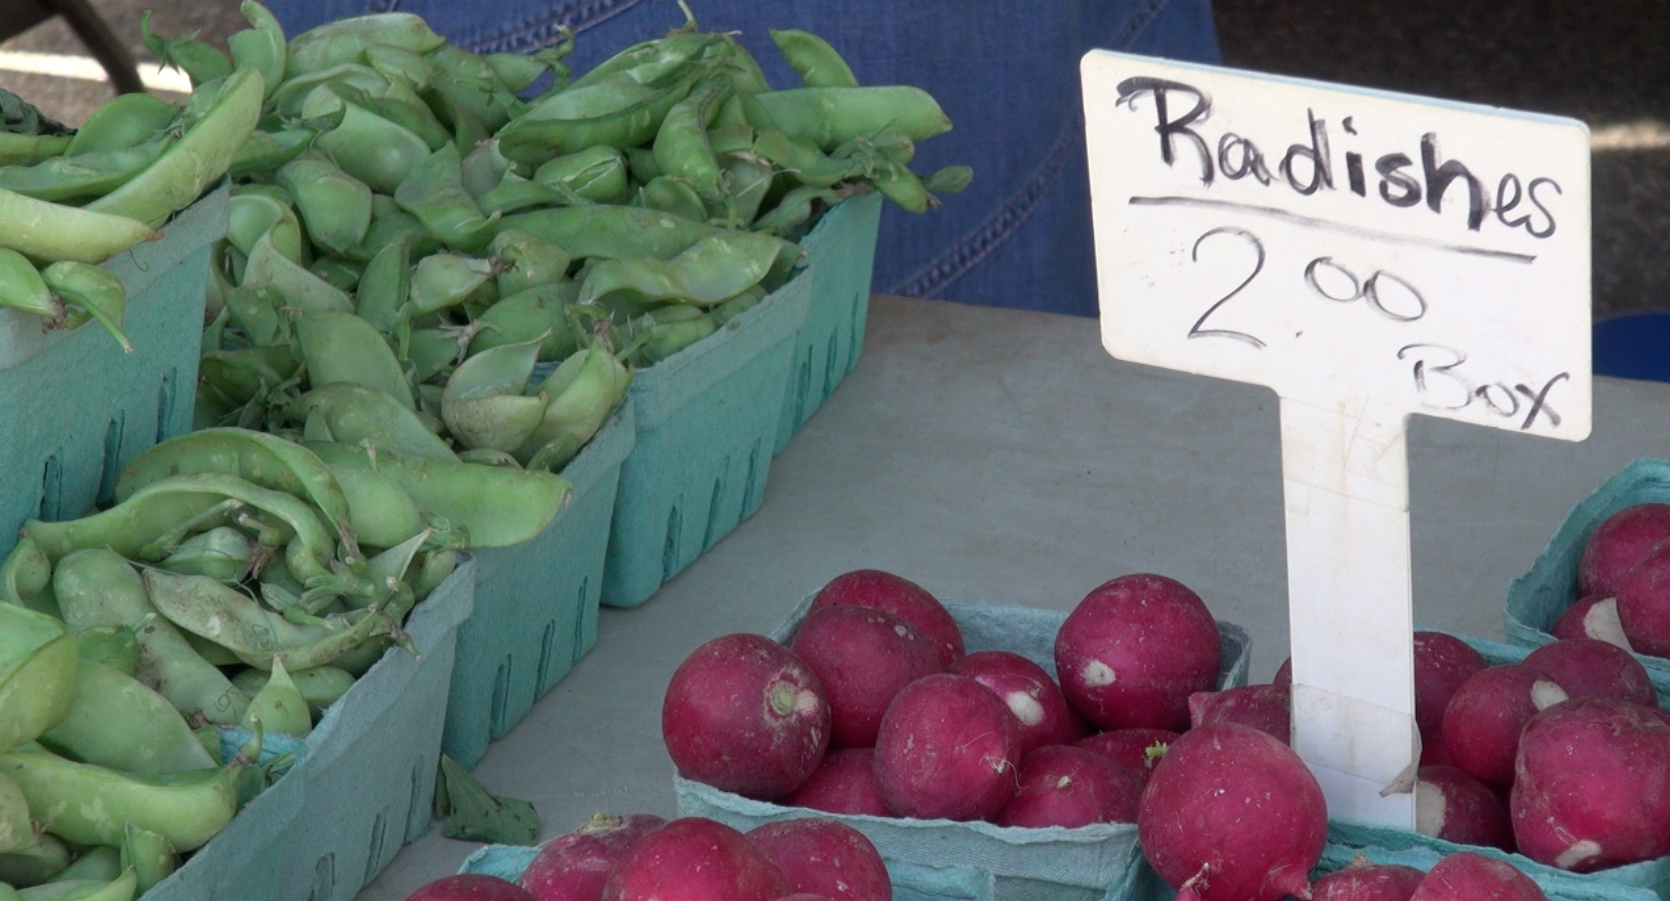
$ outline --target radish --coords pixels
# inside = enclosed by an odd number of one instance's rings
[[[1458,687],[1470,677],[1489,666],[1481,653],[1457,637],[1445,633],[1425,630],[1414,632],[1413,641],[1416,721],[1423,738],[1436,738],[1440,733],[1445,710]]]
[[[535,901],[530,893],[515,883],[500,877],[482,874],[455,874],[434,880],[422,886],[407,896],[407,901]]]
[[[1510,802],[1515,836],[1521,853],[1540,862],[1576,872],[1586,872],[1670,855],[1670,726],[1651,709],[1616,699],[1584,698],[1557,705],[1538,714],[1524,727]]]
[[[808,614],[788,646],[817,675],[829,704],[831,715],[831,745],[838,747],[872,747],[880,721],[893,696],[912,680],[941,670],[938,653],[923,633],[907,621],[884,610],[838,604]]]
[[[1576,601],[1562,613],[1550,630],[1554,638],[1561,640],[1576,638],[1591,638],[1606,641],[1627,650],[1633,650],[1624,632],[1617,610],[1616,596],[1588,595]]]
[[[1541,669],[1559,683],[1569,697],[1611,697],[1657,707],[1657,696],[1647,670],[1630,652],[1599,639],[1579,638],[1553,642],[1533,650],[1524,658],[1523,664]]]
[[[878,788],[889,809],[898,816],[960,820],[991,819],[1006,805],[1016,788],[1018,725],[1009,708],[993,692],[968,677],[944,673],[921,677],[898,693],[883,719],[875,748],[875,774]]]
[[[1291,743],[1291,691],[1289,687],[1270,685],[1248,685],[1222,691],[1193,693],[1188,700],[1191,728],[1218,722],[1233,722],[1259,729],[1286,743]]]
[[[1075,745],[1102,754],[1138,775],[1145,786],[1154,765],[1180,733],[1167,730],[1135,728],[1099,733],[1080,740]]]
[[[1532,879],[1505,861],[1470,852],[1458,852],[1447,855],[1432,867],[1418,885],[1409,901],[1547,901],[1547,897]]]
[[[1179,890],[1178,901],[1276,901],[1289,895],[1309,900],[1308,874],[1320,858],[1326,841],[1327,813],[1322,789],[1304,763],[1290,747],[1259,729],[1222,722],[1193,729],[1174,742],[1157,765],[1142,796],[1137,821],[1139,842],[1150,864],[1167,884]]]
[[[599,901],[609,872],[629,848],[645,835],[666,822],[662,817],[646,814],[615,816],[599,813],[580,828],[542,843],[519,880],[520,885],[540,901]]]
[[[1279,686],[1291,686],[1292,677],[1291,670],[1291,657],[1285,659],[1278,669],[1273,678],[1271,684]]]
[[[874,569],[865,569],[845,573],[834,578],[815,595],[809,607],[808,613],[833,605],[852,605],[883,610],[909,621],[933,642],[939,653],[941,668],[948,666],[965,652],[960,628],[950,614],[934,595],[915,583],[894,574]]]
[[[1659,657],[1670,657],[1670,543],[1656,548],[1631,569],[1619,585],[1616,592],[1617,610],[1621,626],[1630,645],[1636,652]]]
[[[1490,787],[1455,767],[1422,765],[1417,771],[1416,794],[1416,832],[1459,844],[1488,846],[1507,851],[1514,850],[1512,826],[1507,807]]]
[[[738,633],[711,640],[697,648],[672,674],[663,702],[662,731],[668,752],[681,776],[758,800],[773,800],[798,788],[818,765],[829,741],[830,709],[816,674],[786,647],[761,635]]]
[[[713,820],[697,817],[678,818],[649,832],[625,852],[607,878],[601,901],[774,901],[791,892],[788,877],[778,865],[736,829]]]
[[[1479,671],[1459,686],[1445,710],[1441,730],[1442,740],[1456,767],[1484,783],[1496,786],[1508,786],[1514,780],[1514,761],[1521,730],[1536,713],[1566,699],[1566,693],[1551,677],[1539,670],[1522,664],[1498,664]]]
[[[1604,518],[1591,533],[1586,542],[1579,561],[1577,586],[1578,594],[1610,596],[1616,593],[1627,573],[1670,535],[1670,505],[1659,503],[1643,503],[1624,508]]]
[[[1086,735],[1089,729],[1082,719],[1068,704],[1059,686],[1043,667],[1019,654],[1000,650],[987,650],[966,655],[951,665],[946,671],[971,678],[997,693],[1015,715],[1020,727],[1020,746],[1016,754],[1022,759],[1033,750],[1046,745],[1069,743]]]
[[[1199,596],[1180,582],[1154,574],[1133,574],[1116,578],[1091,591],[1071,612],[1058,630],[1054,650],[1058,678],[1069,703],[1101,730],[1144,727],[1181,731],[1189,726],[1188,698],[1191,693],[1215,689],[1221,663],[1221,642],[1215,621]]]
[[[1020,764],[1018,786],[1013,796],[994,820],[998,825],[1009,827],[1061,827],[1074,828],[1095,823],[1134,823],[1144,784],[1137,774],[1091,750],[1064,745],[1050,745],[1033,750]]]
[[[785,872],[794,892],[825,896],[833,901],[892,901],[892,884],[883,859],[871,841],[857,829],[830,818],[799,818],[768,823],[748,831],[747,837]]]
[[[1372,863],[1360,855],[1344,868],[1324,876],[1311,884],[1312,901],[1408,901],[1426,874],[1417,868],[1395,864]]]
[[[779,801],[782,805],[802,807],[837,814],[892,816],[877,787],[874,772],[874,748],[845,748],[829,750],[818,767],[800,787]]]

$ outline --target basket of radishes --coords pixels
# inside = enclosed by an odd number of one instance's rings
[[[803,602],[771,636],[740,634],[718,637],[695,650],[673,674],[663,703],[663,735],[678,773],[674,781],[680,815],[717,820],[742,830],[803,817],[829,815],[867,835],[887,863],[897,898],[1123,901],[1141,872],[1135,817],[1152,756],[1190,724],[1189,696],[1245,684],[1250,642],[1239,626],[1216,622],[1197,594],[1173,579],[1149,574],[1122,576],[1092,591],[1071,613],[941,601],[917,584],[880,571],[862,570],[841,575]]]

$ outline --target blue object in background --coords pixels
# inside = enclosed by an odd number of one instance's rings
[[[1592,328],[1593,374],[1670,383],[1670,311],[1650,310],[1615,315],[1594,321]]]
[[[800,85],[769,40],[767,28],[799,28],[814,32],[839,49],[862,84],[912,84],[932,92],[954,123],[953,131],[924,142],[911,168],[925,177],[944,165],[967,164],[975,170],[973,185],[924,215],[911,215],[889,203],[881,224],[873,286],[876,291],[989,305],[1096,316],[1098,310],[1078,67],[1081,55],[1095,47],[1213,64],[1220,59],[1209,0],[998,0],[982,3],[838,0],[690,0],[700,28],[733,32],[760,61],[773,88]],[[622,49],[684,24],[684,14],[671,0],[269,0],[289,35],[337,18],[386,11],[418,13],[454,44],[477,53],[500,51],[530,52],[554,43],[563,24],[577,32],[577,47],[568,62],[578,75]]]

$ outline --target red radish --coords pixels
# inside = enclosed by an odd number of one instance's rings
[[[1221,661],[1221,642],[1215,621],[1199,596],[1180,582],[1156,574],[1133,574],[1116,578],[1091,591],[1072,611],[1057,632],[1054,653],[1058,678],[1069,703],[1101,730],[1144,727],[1181,731],[1189,726],[1188,695],[1216,688]]]
[[[975,820],[993,818],[1016,791],[1018,724],[1007,706],[993,692],[968,677],[942,673],[920,678],[899,692],[883,719],[875,748],[875,774],[878,787],[888,807],[895,815],[927,819]]]
[[[1064,745],[1050,745],[1033,750],[1020,764],[1017,791],[994,820],[998,825],[1009,827],[1059,827],[1074,828],[1095,823],[1134,823],[1144,785],[1138,774],[1091,750]]]
[[[1436,631],[1415,631],[1413,639],[1415,686],[1415,705],[1417,726],[1424,738],[1440,735],[1445,710],[1458,687],[1470,677],[1489,666],[1481,653],[1455,636]]]
[[[1657,706],[1657,696],[1647,670],[1631,653],[1610,643],[1596,639],[1581,638],[1553,642],[1531,651],[1523,660],[1524,665],[1536,667],[1555,679],[1571,698],[1592,697],[1611,697],[1652,706]]]
[[[737,829],[703,817],[678,818],[646,834],[621,857],[606,881],[601,901],[774,901],[791,892],[789,881],[782,869]]]
[[[1636,652],[1659,657],[1670,657],[1670,544],[1663,544],[1647,555],[1624,578],[1616,592],[1617,610],[1621,626],[1630,645]]]
[[[1510,852],[1514,849],[1512,826],[1507,807],[1493,789],[1454,766],[1422,766],[1418,769],[1416,787],[1416,832],[1459,844],[1489,846]]]
[[[649,814],[615,816],[599,813],[582,827],[542,843],[520,878],[520,885],[540,901],[598,901],[610,870],[629,848],[645,835],[666,822],[664,818]]]
[[[1360,856],[1345,868],[1326,875],[1311,883],[1312,901],[1408,901],[1426,874],[1417,868],[1394,864],[1373,863]]]
[[[951,665],[946,671],[971,678],[997,693],[1015,715],[1020,727],[1020,746],[1017,753],[1022,758],[1038,747],[1054,744],[1066,744],[1084,736],[1088,730],[1087,725],[1068,704],[1059,686],[1043,667],[1019,654],[1000,650],[987,650],[966,655]]]
[[[1291,690],[1287,687],[1271,685],[1249,685],[1221,691],[1196,693],[1189,696],[1190,728],[1217,722],[1233,722],[1259,729],[1286,743],[1291,742]]]
[[[746,837],[785,871],[794,892],[825,896],[834,901],[892,901],[892,887],[889,875],[881,856],[871,841],[857,829],[830,818],[815,817],[784,820],[761,825],[747,832]]]
[[[802,807],[836,814],[892,816],[876,785],[874,770],[874,748],[844,748],[829,750],[818,767],[800,787],[779,801],[782,805]]]
[[[1522,854],[1543,863],[1580,873],[1670,856],[1670,726],[1651,709],[1616,699],[1586,698],[1559,704],[1537,715],[1526,725],[1520,748],[1510,806],[1518,846]]]
[[[1454,761],[1448,750],[1443,744],[1441,732],[1430,737],[1423,736],[1419,764],[1423,766],[1454,766]]]
[[[852,605],[883,610],[909,621],[933,642],[939,653],[941,667],[947,666],[964,653],[964,644],[960,629],[951,615],[935,596],[917,584],[894,574],[874,569],[864,569],[845,573],[834,578],[819,591],[810,604],[809,613],[831,605]]]
[[[1229,722],[1192,729],[1174,742],[1154,770],[1141,801],[1137,822],[1139,842],[1150,864],[1167,884],[1179,890],[1178,901],[1276,901],[1289,895],[1309,899],[1308,874],[1320,858],[1326,841],[1327,813],[1322,789],[1304,763],[1290,747],[1262,731]]]
[[[1135,728],[1099,733],[1080,740],[1074,744],[1101,754],[1137,774],[1145,786],[1155,764],[1172,742],[1181,734],[1167,730]]]
[[[776,799],[798,788],[817,766],[826,749],[830,730],[830,709],[816,674],[787,648],[761,635],[738,633],[711,640],[696,649],[674,671],[665,694],[662,713],[662,731],[667,750],[681,776],[761,801]]]
[[[495,876],[480,874],[455,874],[434,880],[422,886],[407,896],[407,901],[533,901],[533,896],[514,882]]]
[[[1577,638],[1591,638],[1609,642],[1626,650],[1633,650],[1624,631],[1618,615],[1616,596],[1587,595],[1574,602],[1559,618],[1550,630],[1554,638],[1561,640]]]
[[[1279,686],[1291,686],[1292,677],[1291,668],[1291,656],[1283,661],[1272,679],[1271,684]]]
[[[1496,786],[1508,786],[1514,780],[1514,760],[1522,728],[1539,711],[1566,700],[1566,693],[1551,677],[1539,670],[1522,664],[1498,664],[1484,669],[1470,677],[1458,687],[1445,711],[1441,731],[1443,743],[1457,767],[1480,781]]]
[[[1409,901],[1547,901],[1547,897],[1532,879],[1505,861],[1470,852],[1457,852],[1446,856],[1432,867],[1417,887]]]
[[[1624,508],[1604,518],[1592,532],[1586,542],[1579,561],[1577,588],[1580,595],[1612,596],[1616,593],[1627,573],[1658,545],[1670,536],[1670,505],[1659,503],[1643,503]]]
[[[880,719],[896,693],[913,680],[941,670],[936,650],[923,633],[907,621],[886,611],[840,604],[814,611],[802,622],[788,647],[818,676],[831,710],[831,745],[837,747],[872,747]]]

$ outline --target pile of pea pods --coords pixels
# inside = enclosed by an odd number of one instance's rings
[[[122,330],[127,298],[121,280],[98,264],[145,241],[161,238],[159,229],[170,216],[190,205],[228,170],[234,155],[257,126],[265,88],[258,71],[230,69],[221,77],[203,82],[178,106],[144,94],[124,94],[99,107],[73,135],[0,130],[0,244],[0,305],[40,318],[42,329],[70,329],[97,320],[125,350],[133,350]]]

